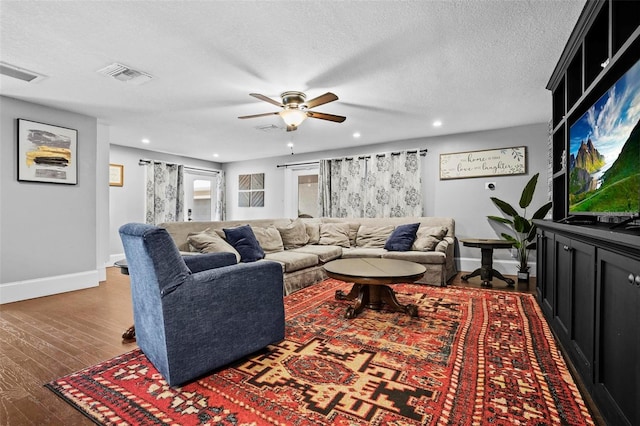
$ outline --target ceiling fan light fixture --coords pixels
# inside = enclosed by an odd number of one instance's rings
[[[289,126],[293,127],[297,127],[307,118],[307,114],[305,111],[298,109],[287,108],[278,113],[285,123]]]

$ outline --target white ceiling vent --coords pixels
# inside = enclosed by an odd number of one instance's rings
[[[18,79],[26,82],[33,83],[37,82],[46,78],[44,75],[31,71],[0,61],[0,74]]]
[[[106,67],[97,71],[100,74],[114,78],[121,81],[137,85],[143,84],[154,78],[153,76],[147,73],[133,69],[127,66],[118,63],[114,63]]]

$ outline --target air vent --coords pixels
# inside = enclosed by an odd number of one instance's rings
[[[133,69],[127,66],[118,63],[114,63],[106,67],[97,71],[100,74],[125,82],[137,85],[143,84],[154,78],[153,76],[147,73]]]
[[[47,77],[46,76],[3,62],[0,61],[0,74],[21,80],[26,82],[33,83],[37,82]]]
[[[258,126],[254,128],[265,132],[271,132],[275,131],[282,130],[282,128],[277,126],[273,124],[269,124],[269,125]]]

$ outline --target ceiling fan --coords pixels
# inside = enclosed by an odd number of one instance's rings
[[[311,108],[338,100],[337,96],[330,92],[324,94],[306,102],[306,96],[303,92],[295,91],[286,91],[281,94],[281,102],[260,94],[254,93],[249,94],[254,97],[282,108],[282,111],[243,116],[237,118],[242,119],[253,118],[279,114],[287,125],[287,131],[295,131],[298,127],[307,117],[331,121],[340,123],[346,120],[346,117],[325,113],[310,111]]]

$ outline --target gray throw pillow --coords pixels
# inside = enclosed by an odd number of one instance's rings
[[[280,234],[285,249],[292,249],[305,246],[309,240],[305,225],[301,220],[297,219],[285,227],[278,227],[277,229]]]
[[[438,243],[444,238],[447,233],[448,229],[442,226],[428,227],[420,226],[417,232],[416,240],[415,240],[411,249],[418,251],[433,251]]]
[[[262,227],[251,227],[258,242],[264,251],[266,253],[270,253],[281,252],[284,250],[283,241],[280,234],[278,230],[275,226],[272,225],[264,228]]]
[[[360,225],[356,237],[356,247],[366,247],[383,248],[387,240],[394,230],[394,225],[382,226],[370,226]]]
[[[189,234],[187,240],[192,247],[197,251],[201,253],[230,252],[236,256],[237,262],[239,262],[241,257],[237,250],[222,238],[214,231],[209,228],[201,232]]]
[[[320,232],[319,245],[335,245],[347,248],[350,248],[350,241],[349,237],[350,233],[350,228],[349,223],[322,223],[320,226]]]

